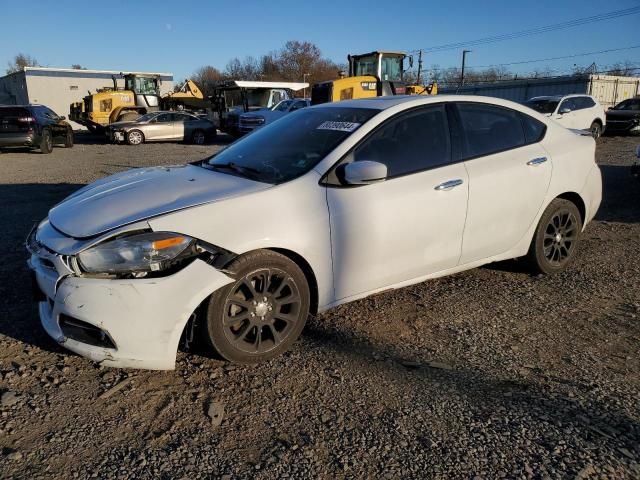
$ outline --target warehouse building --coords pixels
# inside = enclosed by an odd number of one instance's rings
[[[519,79],[493,82],[489,83],[468,83],[461,87],[456,86],[439,88],[439,93],[490,96],[515,101],[520,103],[537,96],[549,96],[573,94],[585,94],[592,95],[605,109],[611,107],[624,100],[640,95],[640,77],[618,76],[591,74],[589,75],[567,76],[533,79]]]
[[[124,80],[121,76],[122,71],[83,70],[39,67],[24,67],[23,70],[0,77],[0,104],[42,104],[48,106],[59,115],[69,117],[70,104],[80,101],[89,93],[95,93],[98,88],[113,87],[113,76],[117,81],[118,87],[124,87]],[[161,80],[161,95],[173,90],[173,74],[169,73],[139,72],[144,75],[159,75]],[[71,122],[74,128],[85,128],[75,123]]]

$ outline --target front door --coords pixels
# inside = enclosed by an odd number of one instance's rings
[[[468,177],[463,163],[451,164],[451,146],[447,116],[444,104],[419,108],[399,115],[385,122],[346,156],[341,165],[336,168],[336,178],[340,178],[340,170],[345,163],[366,160],[380,162],[387,166],[388,178],[380,183],[349,187],[342,182],[327,186],[327,199],[330,215],[335,295],[337,299],[344,299],[412,280],[456,266],[460,257],[467,202]]]
[[[516,246],[531,226],[544,201],[551,177],[552,163],[549,155],[539,142],[545,131],[544,124],[522,113],[506,108],[480,103],[459,103],[457,107],[463,132],[463,154],[469,177],[469,204],[462,248],[461,264],[469,263],[503,253]]]
[[[175,138],[175,128],[174,115],[171,113],[163,113],[158,115],[147,124],[144,129],[145,140],[171,140]]]

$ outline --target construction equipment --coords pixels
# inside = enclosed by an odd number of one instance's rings
[[[72,103],[70,107],[70,120],[85,126],[91,131],[102,131],[112,123],[134,119],[143,114],[158,110],[160,102],[160,85],[161,81],[159,75],[146,75],[132,72],[120,75],[124,78],[124,89],[118,87],[116,77],[112,76],[113,86],[99,89],[94,93],[89,92],[82,102]]]
[[[209,99],[205,99],[204,95],[196,83],[188,78],[179,88],[172,92],[167,93],[161,100],[161,105],[164,110],[195,110],[193,111],[212,109],[212,104]]]
[[[375,51],[365,54],[348,56],[349,68],[349,74],[338,79],[314,84],[311,93],[311,104],[318,104],[349,99],[367,98],[380,96],[412,94],[421,95],[437,95],[437,84],[432,84],[428,86],[408,85],[404,82],[404,61],[407,55],[399,52]],[[408,57],[411,65],[412,58]]]

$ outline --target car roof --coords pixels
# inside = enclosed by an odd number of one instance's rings
[[[559,95],[539,96],[533,97],[528,101],[545,100],[551,100],[558,101],[567,98],[585,97],[594,99],[591,95],[583,94],[568,94],[566,95]]]
[[[515,102],[495,97],[472,95],[446,95],[397,95],[350,100],[346,100],[335,102],[325,103],[313,106],[311,108],[325,107],[328,108],[339,108],[343,107],[352,108],[367,108],[381,110],[385,110],[400,105],[415,106],[432,103],[453,102],[465,102],[488,103],[496,105],[500,105],[516,109],[527,108]]]

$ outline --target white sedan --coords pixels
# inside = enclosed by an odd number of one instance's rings
[[[525,257],[535,272],[553,273],[565,270],[574,258],[582,230],[595,215],[601,200],[601,175],[594,160],[595,140],[567,130],[524,106],[503,100],[466,96],[407,96],[338,102],[302,109],[240,140],[214,156],[196,164],[138,169],[108,177],[86,186],[53,208],[28,238],[29,263],[35,274],[41,322],[50,336],[69,349],[108,366],[173,369],[180,340],[204,339],[221,357],[241,364],[267,360],[285,351],[301,333],[309,315],[379,292],[470,269],[490,262]]]
[[[572,95],[545,96],[535,97],[528,100],[525,104],[531,108],[553,119],[566,128],[584,130],[588,130],[594,138],[599,138],[606,129],[606,116],[604,108],[600,105],[596,99],[589,95],[579,94],[570,94]]]

